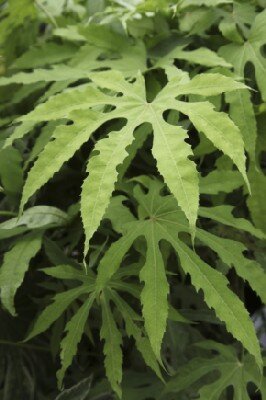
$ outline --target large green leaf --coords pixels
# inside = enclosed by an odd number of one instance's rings
[[[89,85],[71,89],[62,94],[53,97],[45,103],[40,105],[22,119],[26,122],[31,121],[39,122],[45,120],[66,117],[72,120],[74,124],[64,128],[60,127],[56,128],[53,139],[45,148],[38,158],[30,172],[24,188],[21,208],[28,200],[61,166],[90,136],[95,130],[105,122],[117,118],[126,118],[128,124],[116,134],[123,136],[123,146],[117,148],[116,143],[120,142],[113,132],[109,139],[104,139],[103,144],[97,144],[96,149],[100,148],[100,154],[91,159],[92,167],[88,166],[88,170],[94,175],[93,166],[98,169],[98,162],[101,158],[101,150],[107,140],[111,147],[110,154],[114,154],[112,161],[113,171],[123,160],[124,149],[133,139],[126,140],[127,135],[132,138],[133,131],[140,125],[148,122],[152,125],[154,134],[153,154],[157,160],[158,168],[168,186],[175,196],[189,221],[191,232],[194,237],[197,214],[199,193],[197,173],[195,165],[188,157],[192,154],[191,148],[185,141],[185,131],[180,127],[173,127],[164,121],[163,116],[166,109],[173,108],[179,110],[188,116],[196,127],[212,140],[215,146],[231,157],[245,178],[245,161],[243,140],[238,129],[226,114],[215,112],[212,105],[208,102],[188,103],[175,100],[175,97],[192,93],[208,96],[243,88],[244,85],[235,81],[231,78],[216,74],[199,75],[189,81],[188,76],[182,72],[178,73],[158,95],[152,103],[147,103],[144,79],[140,74],[132,84],[126,81],[121,73],[116,71],[108,71],[90,74],[90,77],[96,85],[102,88],[112,90],[105,93]],[[117,177],[115,173],[109,174],[102,168],[105,185],[101,196],[103,200],[101,206],[97,210],[97,217],[90,213],[92,207],[86,204],[89,195],[91,204],[97,203],[98,190],[93,178],[88,177],[88,182],[84,181],[84,188],[90,190],[92,184],[93,191],[87,193],[83,190],[81,202],[82,217],[86,234],[86,251],[88,247],[88,243],[93,233],[97,228],[107,206]],[[116,108],[108,113],[81,111],[94,106],[102,106],[111,105]],[[112,92],[121,93],[123,96],[114,96]]]
[[[147,245],[146,264],[140,273],[140,277],[146,282],[142,293],[143,313],[147,332],[154,351],[157,356],[166,326],[165,313],[167,309],[165,307],[168,290],[165,272],[162,271],[162,261],[158,244],[162,240],[166,240],[172,245],[179,257],[182,269],[191,276],[192,283],[198,289],[203,289],[205,300],[209,307],[213,308],[216,314],[225,324],[228,331],[245,346],[251,354],[255,357],[258,364],[262,365],[260,350],[253,324],[243,304],[233,292],[228,288],[228,281],[225,276],[202,261],[197,254],[179,239],[178,232],[189,232],[189,226],[184,215],[178,206],[173,196],[160,197],[159,193],[162,186],[154,181],[147,180],[149,190],[146,195],[139,189],[135,189],[135,195],[139,204],[139,221],[126,223],[123,237],[115,242],[105,254],[100,263],[96,283],[96,287],[101,290],[106,286],[113,275],[118,269],[124,257],[138,236],[144,236]],[[244,247],[240,244],[236,244],[232,250],[222,255],[222,259],[230,266],[234,265],[239,275],[252,282],[252,274],[249,270],[251,265],[255,274],[265,281],[265,275],[262,269],[256,264],[252,264],[243,255]],[[220,254],[220,246],[229,245],[224,242],[220,243],[218,238],[206,235],[204,231],[196,230],[196,236]],[[263,298],[263,287],[259,283],[253,286]],[[161,318],[157,318],[156,312],[151,307],[156,307]],[[231,218],[237,227],[237,219]],[[240,228],[246,220],[241,219]],[[248,229],[253,226],[246,221]],[[163,286],[159,283],[163,281]]]

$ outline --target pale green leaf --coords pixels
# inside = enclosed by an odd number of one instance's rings
[[[108,204],[117,176],[116,166],[122,164],[125,154],[123,149],[132,142],[134,129],[149,122],[153,127],[154,140],[152,152],[156,159],[158,168],[169,188],[176,198],[189,221],[192,239],[194,239],[199,197],[198,181],[196,165],[188,158],[193,155],[190,145],[185,142],[185,131],[179,126],[172,126],[164,121],[163,115],[166,110],[173,108],[189,116],[193,124],[209,138],[213,143],[233,160],[245,178],[245,159],[243,142],[240,132],[226,114],[213,111],[212,103],[187,103],[175,100],[180,88],[181,92],[189,80],[188,74],[181,71],[172,77],[169,82],[151,104],[147,102],[145,83],[140,72],[132,83],[126,80],[120,71],[105,71],[90,74],[90,79],[95,83],[71,89],[54,97],[39,106],[23,118],[24,121],[31,120],[39,121],[66,117],[73,121],[73,125],[57,127],[51,140],[40,155],[29,173],[23,192],[21,208],[38,189],[45,184],[90,136],[95,130],[106,122],[118,118],[122,118],[128,120],[120,133],[111,133],[109,138],[101,140],[96,146],[97,155],[92,157],[89,163],[89,178],[85,181],[82,193],[82,206],[83,222],[86,234],[85,256],[87,252],[89,241],[98,226]],[[207,94],[220,93],[245,86],[229,78],[218,74],[205,74],[194,78],[191,82],[191,89],[185,89],[185,93],[193,92],[193,86],[197,92],[205,85]],[[104,111],[104,105],[111,105],[115,108],[109,112],[101,113],[88,109],[97,107]],[[212,89],[207,84],[217,78],[220,84],[211,83]],[[101,153],[110,155],[103,163]],[[104,93],[97,89],[93,85],[109,90]],[[101,179],[95,181],[100,173]]]
[[[80,79],[85,78],[89,78],[89,71],[71,67],[66,65],[56,65],[50,69],[35,69],[31,72],[20,72],[10,77],[0,77],[0,87],[12,84],[31,84],[42,81],[43,82],[48,82],[57,81],[55,82],[70,80],[74,81]]]
[[[188,63],[197,64],[209,67],[214,67],[218,66],[225,67],[231,67],[231,64],[227,62],[221,57],[220,57],[214,52],[207,48],[201,47],[194,50],[184,50],[184,46],[178,46],[173,49],[166,55],[157,61],[156,66],[167,65],[168,60],[184,60],[190,62]]]
[[[244,147],[244,143],[240,131],[228,116],[224,113],[214,111],[214,106],[208,102],[194,103],[184,103],[178,102],[177,106],[181,112],[189,116],[190,119],[194,126],[200,131],[219,149],[231,158],[243,176],[249,188],[249,185],[246,173]]]
[[[80,147],[84,142],[88,141],[92,133],[102,122],[97,112],[89,111],[85,113],[82,111],[78,113],[78,118],[76,124],[67,126],[63,125],[57,126],[52,136],[51,140],[46,146],[30,171],[27,178],[23,191],[20,209],[22,211],[29,198],[49,180],[61,167]],[[77,117],[77,114],[73,113],[73,118]]]
[[[72,120],[82,120],[84,125],[86,122],[86,114],[81,112],[83,110],[87,110],[92,106],[111,104],[107,102],[110,101],[109,97],[95,88],[87,84],[72,88],[67,89],[61,93],[52,96],[44,103],[37,105],[35,109],[21,118],[23,123],[33,121],[38,122],[55,120],[63,118],[68,118]],[[88,112],[88,122],[90,119],[90,112]],[[73,111],[78,111],[79,113],[74,114]],[[102,115],[103,123],[104,121],[104,116]]]
[[[193,94],[203,96],[215,96],[224,92],[233,92],[237,90],[244,89],[247,87],[244,84],[235,80],[230,77],[225,76],[217,73],[207,73],[203,74],[197,74],[190,82],[182,84],[178,87],[176,95],[184,95]]]
[[[4,144],[3,149],[9,146],[11,146],[14,141],[18,139],[21,139],[27,134],[34,128],[35,122],[30,121],[26,121],[28,122],[23,123],[18,126],[15,127],[14,130],[9,137],[5,140]]]
[[[96,153],[89,161],[87,170],[89,174],[88,178],[84,180],[81,197],[81,214],[86,235],[85,254],[87,254],[88,250],[89,242],[93,234],[97,229],[108,206],[118,174],[117,168],[127,156],[126,148],[130,145],[133,140],[133,133],[134,127],[127,125],[118,132],[111,132],[107,138],[98,141],[94,149]]]
[[[154,140],[152,152],[157,161],[157,166],[164,178],[166,183],[171,191],[177,199],[180,206],[188,218],[193,238],[195,234],[195,227],[198,209],[199,199],[198,176],[195,163],[187,158],[193,154],[190,147],[185,141],[186,135],[184,130],[180,127],[174,127],[166,123],[162,118],[160,120],[154,112],[153,129],[154,127]]]

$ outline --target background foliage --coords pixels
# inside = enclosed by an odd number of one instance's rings
[[[122,398],[126,400],[200,399],[207,400],[266,399],[266,383],[263,372],[266,337],[265,319],[266,283],[265,237],[266,233],[265,183],[266,121],[266,2],[262,0],[112,0],[56,0],[1,0],[0,5],[0,170],[1,190],[0,233],[1,243],[0,396],[2,400],[19,399],[103,400]]]

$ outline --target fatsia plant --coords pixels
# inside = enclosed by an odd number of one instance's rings
[[[127,82],[121,73],[113,71],[90,74],[92,81],[101,88],[110,90],[112,93],[106,93],[89,84],[74,88],[50,98],[46,103],[38,105],[35,110],[22,118],[24,124],[66,118],[72,121],[73,125],[56,127],[51,140],[46,146],[30,171],[23,192],[21,204],[21,210],[31,196],[51,178],[60,168],[98,128],[108,121],[122,118],[128,121],[118,132],[110,132],[108,137],[101,140],[95,146],[96,153],[89,162],[88,167],[89,176],[83,183],[81,203],[81,213],[86,234],[85,255],[88,250],[88,243],[98,227],[110,199],[117,176],[116,167],[123,163],[127,155],[126,148],[131,145],[134,139],[134,129],[145,123],[151,124],[154,132],[153,154],[157,162],[157,167],[188,218],[192,235],[194,236],[199,200],[198,176],[195,164],[188,157],[193,154],[189,145],[185,142],[186,132],[181,126],[172,126],[164,120],[163,113],[170,109],[177,110],[188,116],[195,127],[204,133],[213,144],[231,158],[247,181],[245,167],[244,144],[239,130],[226,114],[215,111],[213,105],[207,101],[191,103],[178,100],[178,98],[187,95],[213,96],[221,93],[246,88],[243,84],[223,75],[215,74],[201,74],[190,80],[186,73],[169,69],[170,81],[158,94],[152,102],[147,101],[144,79],[138,74],[133,83]],[[96,106],[113,106],[104,112],[96,111]],[[115,93],[122,95],[115,97]]]
[[[123,203],[127,198],[122,196],[114,197],[104,217],[111,220],[115,230],[123,234],[105,253],[100,262],[97,278],[88,270],[86,275],[80,265],[80,271],[67,265],[45,268],[44,272],[56,278],[77,280],[84,284],[78,287],[56,295],[52,304],[48,306],[38,318],[27,340],[47,329],[66,309],[78,296],[87,296],[79,310],[67,324],[66,335],[61,344],[61,353],[62,367],[58,374],[60,385],[66,368],[70,365],[85,326],[91,308],[97,297],[102,310],[102,321],[101,336],[105,341],[104,351],[106,356],[105,366],[107,375],[114,390],[121,396],[120,384],[122,379],[122,354],[121,349],[122,339],[110,307],[110,302],[114,303],[124,319],[127,334],[135,339],[137,348],[142,354],[146,363],[161,377],[156,358],[162,366],[161,353],[161,346],[168,318],[183,322],[187,322],[168,302],[169,288],[165,263],[165,257],[161,245],[162,240],[170,243],[180,259],[181,267],[185,273],[190,275],[192,283],[197,290],[203,290],[206,303],[225,324],[227,329],[256,359],[257,374],[261,364],[260,351],[252,323],[243,304],[229,288],[227,278],[203,261],[179,236],[181,232],[189,234],[189,224],[173,195],[162,196],[161,192],[164,186],[161,182],[144,177],[140,179],[148,191],[146,195],[140,185],[134,189],[134,197],[137,202],[138,218],[134,217]],[[265,302],[265,275],[259,264],[244,257],[243,253],[246,248],[239,242],[217,236],[202,229],[196,229],[196,246],[200,242],[212,248],[229,268],[233,266],[239,275],[248,282],[261,298]],[[244,219],[237,219],[232,216],[230,207],[223,206],[207,209],[201,208],[199,214],[262,237],[263,233],[256,229]],[[139,264],[119,267],[123,264],[123,260],[131,247],[143,237],[146,244],[144,261]],[[141,301],[144,324],[149,342],[136,323],[142,319],[134,310],[131,305],[120,296],[119,291],[126,292]],[[129,276],[138,276],[145,286],[141,289],[138,283],[126,283]],[[143,252],[143,246],[138,245],[135,250]],[[118,210],[120,219],[116,219]]]

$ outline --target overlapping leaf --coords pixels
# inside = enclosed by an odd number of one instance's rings
[[[138,237],[144,237],[147,245],[146,262],[140,274],[140,278],[144,280],[145,285],[141,296],[143,307],[143,313],[146,329],[154,352],[158,356],[163,337],[166,327],[166,323],[168,286],[159,247],[162,240],[168,241],[179,256],[182,269],[191,276],[192,283],[197,290],[202,289],[204,293],[206,303],[215,311],[217,315],[225,324],[228,331],[245,346],[256,359],[258,364],[261,365],[260,351],[253,325],[243,304],[229,288],[227,279],[220,273],[202,261],[195,252],[194,252],[178,238],[178,232],[189,232],[189,226],[182,212],[178,207],[175,198],[171,196],[161,197],[159,194],[161,187],[157,182],[147,180],[149,191],[146,196],[140,189],[135,189],[135,195],[139,203],[139,220],[127,223],[124,228],[122,238],[115,242],[105,254],[100,263],[96,284],[97,290],[102,290],[119,267],[125,254],[127,253]],[[234,265],[238,274],[248,281],[257,293],[264,299],[265,297],[263,289],[266,279],[263,269],[256,263],[246,259],[243,255],[244,248],[242,244],[217,237],[207,232],[197,229],[196,237],[209,246],[230,266]],[[239,228],[249,229],[250,227],[247,221],[247,227],[240,218]],[[231,216],[229,223],[237,225],[237,220]],[[254,281],[252,277],[258,274],[258,280]],[[154,307],[158,307],[155,313]],[[227,247],[230,241],[230,248]]]
[[[218,378],[213,377],[211,383],[200,387],[198,391],[199,399],[219,400],[224,392],[228,387],[233,386],[234,389],[233,400],[244,399],[248,400],[251,398],[247,387],[250,382],[254,383],[259,390],[261,386],[261,378],[254,360],[248,355],[244,355],[243,359],[238,358],[236,350],[232,347],[209,341],[198,343],[198,347],[208,350],[213,350],[219,353],[215,356],[210,358],[196,357],[179,369],[177,375],[170,380],[167,384],[164,392],[178,393],[186,389],[204,377],[215,372],[219,373]],[[265,393],[262,391],[262,399],[265,399]]]
[[[232,43],[225,46],[220,49],[220,53],[223,58],[229,62],[234,66],[235,72],[241,76],[244,76],[244,70],[247,63],[250,62],[254,65],[255,71],[256,80],[259,88],[261,92],[262,97],[265,102],[266,98],[266,86],[265,82],[266,62],[265,58],[261,52],[261,48],[265,45],[266,23],[266,12],[265,10],[262,12],[257,14],[252,25],[249,33],[248,34],[247,40],[245,40],[243,44]]]

